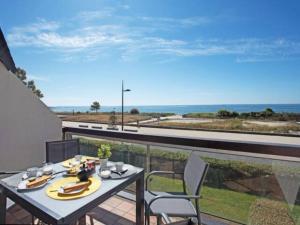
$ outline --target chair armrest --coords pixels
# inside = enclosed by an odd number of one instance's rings
[[[0,175],[6,175],[13,174],[17,174],[22,172],[24,171],[0,171]]]
[[[150,208],[151,204],[157,200],[160,199],[185,199],[189,200],[194,199],[198,199],[201,197],[197,195],[157,195],[157,196],[150,200],[149,205],[148,203],[148,208]]]
[[[146,190],[148,190],[148,185],[150,177],[157,174],[184,174],[182,173],[176,173],[172,171],[153,171],[149,173],[146,177],[145,186],[146,186]]]
[[[166,224],[172,223],[171,222],[171,221],[169,217],[166,215],[168,214],[162,213],[161,216],[165,223]]]
[[[176,225],[191,225],[195,224],[191,221],[190,217],[189,219],[185,219],[181,221],[174,222],[173,223],[170,219],[167,214],[163,213],[162,212],[161,216],[165,223],[165,224]]]

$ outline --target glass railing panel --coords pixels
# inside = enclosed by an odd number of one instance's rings
[[[111,149],[112,156],[108,159],[113,162],[122,162],[143,168],[147,171],[147,165],[146,152],[147,146],[142,144],[133,143],[120,141],[112,140],[97,138],[93,138],[75,135],[73,138],[80,138],[80,151],[82,155],[86,155],[90,156],[97,157],[98,147],[102,144],[110,144]],[[125,189],[130,192],[135,192],[135,183]]]
[[[112,147],[112,161],[121,161],[141,167],[145,168],[146,174],[151,171],[173,171],[177,173],[183,173],[188,155],[193,151],[210,165],[201,193],[202,197],[200,201],[201,211],[210,215],[243,224],[254,225],[270,225],[274,224],[279,225],[300,225],[300,194],[299,190],[300,182],[300,167],[299,158],[292,161],[284,157],[276,157],[268,155],[251,154],[247,154],[200,148],[169,146],[156,144],[140,143],[134,143],[111,140],[81,137],[81,146],[87,154],[95,154],[98,144],[105,143],[110,143]],[[153,191],[183,192],[182,175],[157,175],[152,177],[149,187]],[[129,189],[133,193],[135,189],[132,185]]]
[[[283,159],[279,160],[275,160],[271,157],[255,157],[247,155],[221,154],[204,149],[197,149],[195,152],[210,165],[201,193],[202,197],[201,201],[201,210],[206,213],[229,220],[244,224],[299,224],[299,188],[300,182],[299,178],[300,164],[296,162],[287,161]],[[171,170],[181,172],[183,171],[186,160],[191,149],[171,148],[151,146],[151,169],[160,170]],[[153,190],[178,192],[182,189],[182,180],[178,177],[157,176],[150,185]],[[155,149],[154,153],[152,153],[152,149]]]
[[[109,160],[116,162],[120,161],[126,163],[131,164],[138,167],[146,168],[146,145],[139,144],[112,140],[97,138],[93,138],[75,135],[74,134],[74,138],[80,138],[80,151],[82,155],[85,155],[97,157],[98,147],[102,144],[110,144],[112,154]]]

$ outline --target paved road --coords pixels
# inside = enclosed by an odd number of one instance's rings
[[[137,128],[130,126],[126,127],[125,125],[125,129],[133,129],[137,130],[139,134],[160,135],[183,137],[200,138],[211,139],[235,141],[248,141],[268,143],[289,144],[300,145],[300,137],[271,136],[265,135],[249,134],[227,133],[223,132],[201,131],[183,130],[173,129],[153,128],[149,128],[145,127]],[[86,125],[89,127],[86,129],[92,129],[91,126],[101,126],[105,131],[108,126],[105,124],[95,124],[89,123],[73,122],[63,121],[63,126],[70,127],[79,127],[79,125]],[[120,131],[120,126],[118,126],[118,127]]]

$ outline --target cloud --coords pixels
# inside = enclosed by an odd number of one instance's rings
[[[41,81],[45,82],[49,82],[51,80],[47,77],[39,76],[31,75],[27,75],[27,79],[30,80]]]
[[[173,28],[176,27],[190,27],[197,26],[206,25],[212,22],[212,20],[206,17],[192,17],[180,18],[160,17],[141,17],[137,18],[140,19],[145,22],[152,24],[157,27]]]
[[[106,8],[102,10],[92,11],[83,11],[78,14],[75,18],[76,19],[82,20],[87,22],[88,21],[94,20],[101,19],[105,18],[110,17],[112,16],[115,10],[114,8]]]
[[[72,21],[72,25],[55,21],[49,21],[39,18],[36,22],[22,26],[12,28],[7,37],[10,46],[15,47],[31,47],[46,51],[51,51],[59,54],[58,60],[65,62],[73,61],[81,58],[87,61],[92,61],[102,56],[108,57],[113,54],[117,54],[120,60],[129,61],[142,57],[153,56],[160,57],[163,62],[167,58],[214,56],[230,56],[234,57],[236,62],[241,63],[247,63],[263,61],[277,61],[294,59],[300,57],[300,44],[299,40],[290,40],[283,38],[253,38],[225,39],[199,38],[194,40],[169,38],[171,31],[188,29],[190,27],[201,26],[212,22],[212,20],[205,17],[171,18],[169,17],[127,17],[119,22],[113,21],[99,24],[90,21],[114,16],[116,9],[112,8],[106,8],[100,11],[83,11],[76,16],[87,22],[83,24]],[[136,20],[142,21],[142,23],[132,24]],[[163,33],[162,28],[168,31]]]
[[[130,6],[126,4],[124,4],[120,6],[122,8],[126,10],[130,9]]]
[[[52,31],[56,30],[60,27],[60,23],[59,23],[56,21],[48,21],[44,19],[40,18],[38,18],[36,22],[24,26],[18,27],[14,27],[12,30],[12,32],[21,33],[37,33],[43,31]]]

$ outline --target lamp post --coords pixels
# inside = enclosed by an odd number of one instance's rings
[[[122,79],[122,122],[121,127],[122,125],[122,132],[124,129],[124,92],[128,92],[132,90],[128,89],[124,89],[124,82]]]

